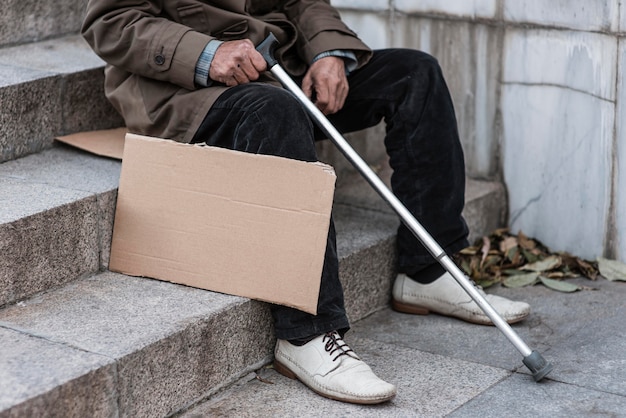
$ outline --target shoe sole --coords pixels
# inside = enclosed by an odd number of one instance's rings
[[[397,300],[392,300],[392,308],[399,312],[412,314],[423,315],[427,315],[431,312],[429,309],[396,301]]]
[[[385,398],[367,400],[337,397],[332,395],[321,392],[310,386],[298,378],[298,376],[290,369],[279,361],[275,359],[273,364],[276,371],[290,379],[299,381],[314,392],[323,397],[334,400],[356,404],[368,405],[377,404],[389,401],[395,397],[395,395]]]
[[[391,304],[393,309],[398,312],[411,314],[422,315],[427,315],[431,313],[431,312],[428,308],[408,304],[392,300]],[[444,316],[450,317],[462,320],[469,323],[480,325],[495,326],[491,320],[484,321],[478,320],[480,319],[474,320],[470,319],[452,315],[448,315],[435,311],[431,311],[434,313]],[[528,315],[526,315],[510,320],[504,320],[509,324],[514,324],[522,321],[528,317]]]

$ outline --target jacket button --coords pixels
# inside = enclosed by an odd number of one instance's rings
[[[154,57],[154,62],[158,65],[163,65],[165,62],[165,58],[163,55],[159,54]]]

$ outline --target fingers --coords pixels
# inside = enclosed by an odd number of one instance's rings
[[[345,84],[337,80],[329,80],[325,83],[318,83],[316,86],[316,106],[325,114],[333,114],[340,110],[343,106],[348,92],[347,83]]]
[[[254,53],[250,55],[250,62],[256,71],[259,73],[267,70],[267,64],[265,60],[261,54],[255,49],[254,50],[254,45],[251,44],[254,51]]]
[[[247,68],[241,66],[241,64],[236,64],[236,66],[233,70],[232,79],[231,77],[230,82],[234,85],[243,84],[257,79],[259,74]]]
[[[313,95],[313,82],[311,73],[310,71],[306,73],[306,74],[302,81],[301,88],[303,92],[309,99],[313,101],[314,100]]]
[[[302,85],[302,90],[309,98],[313,99],[317,107],[326,115],[335,113],[341,109],[344,104],[349,91],[349,86],[345,72],[345,67],[343,59],[335,57],[326,57],[315,62],[310,68],[303,80]]]
[[[220,82],[229,86],[233,86],[246,83],[257,80],[262,72],[266,70],[266,64],[264,59],[260,53],[255,49],[251,41],[247,40],[228,41],[221,44],[217,49],[210,67],[209,76],[212,80]]]

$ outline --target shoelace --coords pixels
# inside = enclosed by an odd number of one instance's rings
[[[332,361],[336,361],[341,356],[347,355],[356,359],[360,359],[347,344],[343,340],[336,331],[325,333],[322,341],[325,343],[325,350],[332,356],[335,352],[336,354]]]

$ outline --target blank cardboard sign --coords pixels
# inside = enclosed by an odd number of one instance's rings
[[[316,310],[336,177],[332,168],[322,163],[311,163],[276,157],[251,154],[211,147],[178,143],[173,141],[128,134],[125,143],[109,269],[126,274],[152,278],[289,306],[314,314]]]

